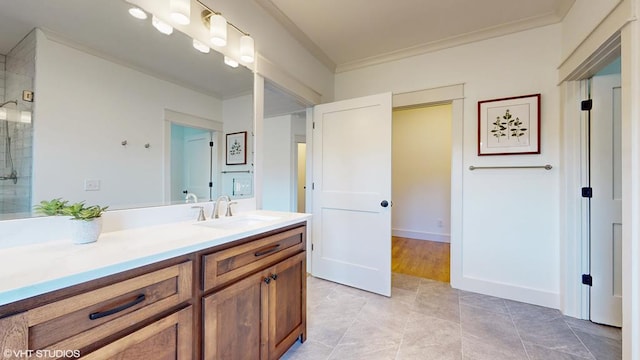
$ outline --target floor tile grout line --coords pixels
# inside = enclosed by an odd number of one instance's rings
[[[346,335],[348,331],[352,328],[355,322],[357,321],[358,317],[362,311],[362,309],[366,306],[369,301],[369,300],[364,297],[361,298],[365,300],[365,301],[364,305],[360,308],[358,312],[354,317],[350,324],[340,338],[336,344],[332,349],[331,353],[328,355],[327,360],[331,358],[331,357]]]
[[[583,341],[575,332],[572,326],[563,318],[562,320],[567,326],[578,340],[588,352],[591,355],[593,359],[597,360],[596,356],[593,354],[589,348]]]
[[[457,292],[458,305],[459,323],[458,321],[460,334],[460,349],[461,359],[464,359],[464,351],[463,340],[462,319],[462,313],[460,292]]]
[[[525,354],[529,360],[534,360],[536,359],[532,359],[531,355],[530,355],[520,333],[520,330],[516,323],[512,313],[511,309],[506,302],[506,301],[502,300],[507,310],[510,319],[515,329],[519,339],[524,351],[525,351]]]
[[[404,337],[405,337],[410,316],[407,316],[404,323],[403,331],[402,336],[400,340],[400,342],[396,351],[396,356],[393,358],[397,360],[399,355],[400,350],[404,341]],[[416,300],[418,295],[419,285],[418,283],[418,288],[417,286],[415,292],[414,296],[413,301],[415,303]]]

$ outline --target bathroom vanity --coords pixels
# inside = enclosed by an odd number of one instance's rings
[[[27,358],[28,354],[41,358],[132,359],[278,359],[296,340],[306,340],[306,240],[308,215],[257,211],[248,215],[199,223],[194,221],[106,233],[93,245],[73,245],[66,241],[2,249],[0,259],[3,267],[0,278],[0,359]]]

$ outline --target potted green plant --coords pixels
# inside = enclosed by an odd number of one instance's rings
[[[34,206],[35,212],[41,214],[51,216],[62,215],[65,208],[68,202],[69,201],[63,200],[60,198],[56,198],[48,201],[42,201],[37,205]]]
[[[75,220],[72,236],[73,243],[80,244],[91,243],[97,241],[102,229],[102,215],[108,206],[103,207],[96,205],[86,206],[84,202],[78,202],[73,204],[65,206],[62,211],[62,214],[70,216],[72,220]]]
[[[34,207],[35,212],[50,216],[56,216],[63,215],[70,216],[74,222],[72,236],[73,242],[77,244],[83,244],[97,241],[102,229],[102,215],[108,206],[102,207],[98,205],[87,206],[84,201],[75,203],[69,205],[68,201],[61,198],[54,198],[56,199],[42,201]]]

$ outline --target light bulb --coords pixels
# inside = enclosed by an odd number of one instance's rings
[[[221,15],[217,14],[213,14],[210,18],[210,40],[213,45],[221,47],[227,45],[227,22],[225,18]]]
[[[192,44],[194,48],[203,53],[208,53],[210,52],[210,48],[209,47],[198,40],[194,38]]]
[[[254,40],[248,35],[243,35],[240,40],[240,57],[243,62],[250,63],[254,62]]]
[[[170,0],[170,7],[171,17],[174,22],[181,25],[188,25],[190,22],[190,0]]]
[[[170,35],[173,31],[173,27],[163,21],[159,19],[154,15],[152,18],[152,25],[160,32],[166,35]]]
[[[128,11],[130,15],[138,19],[143,20],[147,19],[148,16],[147,15],[141,8],[137,7],[133,7],[128,10]]]
[[[239,65],[239,63],[235,60],[227,56],[224,56],[224,63],[229,66],[233,68],[237,68]]]

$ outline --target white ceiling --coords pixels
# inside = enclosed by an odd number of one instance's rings
[[[463,43],[493,37],[559,22],[571,7],[575,0],[304,0],[255,0],[291,31],[302,44],[323,60],[325,64],[339,71],[346,70],[391,59],[414,55]]]

